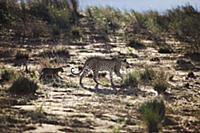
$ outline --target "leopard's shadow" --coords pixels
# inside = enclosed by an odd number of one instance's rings
[[[94,88],[90,87],[82,87],[85,89],[91,92],[99,94],[108,95],[137,95],[136,93],[137,89],[127,89],[119,85],[117,86],[113,87],[115,88],[111,87],[107,88],[102,86],[100,87],[92,87]]]

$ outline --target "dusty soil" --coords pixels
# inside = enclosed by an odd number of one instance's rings
[[[147,66],[158,70],[162,70],[168,73],[170,80],[168,80],[170,87],[165,95],[165,103],[167,107],[166,118],[163,122],[163,132],[191,132],[195,133],[199,131],[200,127],[200,71],[199,73],[200,63],[192,61],[193,66],[191,69],[187,68],[186,70],[177,64],[177,60],[181,59],[185,59],[184,55],[180,54],[179,47],[173,45],[179,45],[173,41],[168,40],[168,44],[174,48],[174,53],[164,54],[158,53],[158,49],[153,42],[146,40],[142,40],[147,47],[144,49],[134,49],[128,48],[124,42],[118,40],[108,43],[93,43],[67,44],[63,42],[56,45],[47,45],[27,46],[22,48],[25,50],[30,51],[31,57],[29,64],[30,69],[40,71],[41,64],[44,64],[45,60],[40,56],[41,50],[46,50],[61,46],[67,49],[70,54],[70,58],[66,58],[51,66],[65,66],[64,68],[65,72],[59,75],[64,79],[54,82],[47,83],[39,82],[41,88],[35,96],[15,96],[8,94],[5,90],[9,87],[10,83],[1,87],[0,100],[0,132],[31,132],[35,133],[44,132],[99,132],[145,132],[146,128],[138,111],[140,104],[151,99],[156,97],[156,94],[152,87],[147,85],[139,85],[139,87],[130,90],[126,88],[117,88],[118,92],[115,91],[110,87],[108,74],[100,80],[103,85],[100,85],[99,89],[94,88],[95,84],[91,77],[86,77],[83,82],[87,89],[79,87],[79,77],[71,75],[70,70],[74,66],[78,71],[78,66],[82,66],[85,60],[91,56],[114,56],[119,55],[123,58],[126,58],[130,65],[128,68],[123,68],[122,72],[124,75],[132,70],[142,70]],[[13,56],[9,56],[1,58],[1,65],[5,67],[11,67],[20,71],[20,66],[13,66]],[[195,74],[196,78],[186,78],[188,73],[191,71]],[[120,85],[120,78],[114,77],[116,84]],[[5,47],[2,42],[1,49],[8,50],[10,47]]]

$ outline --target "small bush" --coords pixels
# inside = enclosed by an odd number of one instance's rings
[[[150,133],[155,132],[159,132],[159,126],[160,126],[163,119],[164,119],[165,113],[165,106],[163,101],[161,100],[156,100],[155,98],[155,100],[148,102],[145,103],[141,105],[140,109],[139,107],[139,111],[141,114],[143,119],[147,125],[148,129],[148,132]]]
[[[40,64],[41,68],[48,67],[52,67],[56,65],[56,63],[55,62],[51,62],[50,58],[42,58]]]
[[[137,49],[144,49],[145,47],[146,46],[137,40],[135,39],[131,39],[129,40],[128,41],[127,46]]]
[[[56,6],[52,6],[48,8],[49,14],[51,19],[50,22],[52,24],[56,24],[59,28],[60,29],[64,29],[62,30],[66,29],[65,30],[69,28],[71,19],[73,18],[72,15],[72,14],[68,8],[67,7],[61,8],[57,8]],[[63,5],[65,5],[64,3]]]
[[[156,72],[152,69],[147,67],[145,69],[141,74],[141,79],[143,82],[147,82],[148,83],[153,80],[156,76]]]
[[[17,60],[26,59],[28,60],[29,56],[30,55],[26,52],[21,51],[17,51],[16,55],[15,56],[16,61]]]
[[[16,79],[17,77],[16,72],[14,70],[10,69],[4,69],[1,74],[1,80],[4,81],[11,81]]]
[[[107,35],[108,34],[112,33],[116,31],[121,28],[124,23],[125,25],[125,20],[127,20],[125,15],[124,14],[124,13],[119,10],[117,10],[111,7],[104,7],[106,8],[98,7],[89,7],[87,10],[86,14],[89,16],[93,23],[93,27],[94,25],[95,29],[98,29],[98,33],[103,33],[104,31]]]
[[[44,58],[48,58],[46,57],[50,58],[54,58],[56,57],[63,58],[70,58],[70,56],[69,52],[66,48],[62,47],[58,47],[48,50],[45,51],[39,54],[41,55],[38,55]]]
[[[9,89],[10,92],[14,94],[34,94],[39,87],[36,82],[33,81],[28,78],[24,77],[19,77],[18,79],[14,81],[12,85]]]
[[[168,86],[168,84],[165,80],[157,79],[156,81],[155,79],[153,86],[154,90],[158,92],[158,94],[162,94],[163,93],[167,90]]]
[[[65,48],[61,47],[59,48],[58,48],[54,50],[53,51],[53,52],[56,56],[65,58],[69,58],[70,56],[69,51]]]
[[[200,25],[199,21],[200,17],[200,12],[192,6],[188,4],[186,5],[177,7],[168,11],[166,15],[168,17],[169,23],[168,28],[174,36],[176,38],[182,41],[187,42],[191,46],[184,52],[195,53],[199,53],[200,51],[200,40],[199,38],[200,34],[199,29]]]
[[[42,52],[38,55],[41,57],[46,58],[54,58],[55,57],[53,51],[51,50],[46,50]]]
[[[127,74],[127,75],[123,81],[123,86],[128,87],[137,87],[139,83],[140,77],[140,73],[136,71],[134,71],[132,72]]]
[[[167,75],[164,71],[160,71],[158,72],[157,72],[155,80],[153,82],[153,86],[154,90],[158,92],[158,94],[162,94],[163,93],[167,90],[168,86],[168,84],[166,80],[167,79]]]

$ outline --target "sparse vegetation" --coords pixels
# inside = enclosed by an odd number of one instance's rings
[[[139,12],[131,10],[126,11],[112,7],[89,7],[85,10],[79,11],[78,0],[0,0],[0,108],[0,132],[32,132],[42,130],[40,131],[49,132],[49,126],[57,132],[144,132],[145,128],[139,125],[143,119],[149,132],[161,132],[161,124],[164,132],[198,132],[200,128],[199,123],[199,95],[197,95],[199,85],[200,51],[200,22],[200,11],[189,5],[181,6],[171,9],[161,13],[156,11]],[[81,72],[85,60],[91,56],[97,56],[102,54],[106,58],[119,58],[123,60],[121,67],[121,73],[125,75],[121,84],[116,69],[120,66],[115,66],[113,78],[117,85],[110,85],[111,80],[105,71],[99,72],[97,77],[100,84],[95,86],[94,73],[88,72],[87,68],[77,75],[85,77],[83,82],[89,84],[85,87],[80,87],[79,83],[80,79],[72,75],[69,70],[74,67],[79,69],[73,72]],[[38,83],[42,68],[55,68],[60,66],[66,67],[64,73],[57,75],[46,74],[40,83],[44,89],[39,89]],[[164,102],[158,99],[150,101],[155,96],[153,89],[159,93],[158,97],[164,97],[166,101]],[[149,100],[143,104],[137,109],[141,102]],[[25,71],[21,69],[23,66],[27,67]],[[168,107],[165,112],[165,102]],[[126,65],[124,58],[129,61]],[[166,73],[169,73],[170,77],[168,78]],[[164,93],[168,89],[168,93]]]
[[[43,105],[44,107],[44,101],[41,105],[37,106],[36,107],[35,111],[39,114],[41,114],[41,116],[44,112]]]
[[[186,5],[184,6],[178,7],[168,11],[167,16],[169,19],[169,26],[170,30],[174,33],[176,38],[181,40],[185,42],[189,42],[190,48],[185,50],[188,52],[191,53],[199,53],[200,43],[199,37],[200,33],[198,28],[196,27],[200,27],[199,21],[200,17],[200,12],[196,9],[190,5]]]
[[[90,18],[93,22],[93,25],[94,27],[100,34],[105,36],[106,39],[108,35],[111,34],[115,33],[115,31],[119,30],[123,25],[126,19],[125,20],[126,16],[119,10],[115,9],[111,7],[100,8],[98,7],[89,7],[86,11],[86,13]]]
[[[141,72],[141,81],[143,81],[145,83],[149,83],[155,79],[156,77],[156,72],[151,68],[146,66],[143,72]]]
[[[0,22],[0,26],[5,28],[3,29],[6,33],[6,29],[10,29],[11,32],[9,37],[8,40],[11,40],[14,36],[16,41],[17,40],[22,40],[25,42],[33,40],[32,38],[38,38],[37,41],[42,41],[41,37],[50,39],[51,38],[54,40],[58,39],[63,32],[72,30],[71,29],[71,27],[79,21],[78,2],[75,0],[71,0],[67,1],[63,0],[59,1],[30,1],[26,2],[22,1],[19,2],[15,1],[6,1],[2,0],[0,4],[3,9],[3,10],[0,14],[1,21]],[[52,36],[55,35],[57,36]]]
[[[58,48],[53,49],[53,51],[52,51],[54,55],[60,58],[69,58],[70,56],[69,52],[66,48],[62,47]]]
[[[157,94],[161,94],[165,92],[169,86],[168,82],[166,81],[167,77],[167,74],[163,71],[158,71],[156,75],[156,77],[153,82],[154,91],[155,90],[159,93]]]
[[[135,34],[141,34],[143,38],[147,35],[147,39],[151,39],[157,41],[161,36],[162,35],[167,36],[171,35],[177,39],[184,42],[184,43],[188,44],[187,48],[185,50],[186,53],[199,53],[200,49],[199,43],[200,41],[198,35],[199,37],[199,29],[195,27],[200,27],[200,25],[198,21],[200,17],[200,12],[196,9],[190,5],[186,5],[184,6],[180,6],[176,8],[167,11],[163,14],[162,15],[157,12],[153,11],[149,11],[144,13],[139,13],[134,11],[130,14],[135,17],[129,17],[130,20],[131,18],[132,23],[128,24],[126,34],[126,36],[130,37],[133,36],[133,32]],[[163,47],[160,49],[171,53],[172,51],[168,49],[170,47],[164,48]]]
[[[160,79],[156,79],[158,80],[155,80],[153,84],[154,90],[155,90],[159,93],[157,94],[162,94],[163,93],[167,90],[168,86],[168,83],[164,80]]]
[[[128,73],[123,81],[122,85],[126,87],[128,87],[133,88],[138,87],[139,82],[140,78],[140,73],[138,71],[135,71]]]
[[[15,80],[9,89],[9,92],[13,94],[34,94],[39,87],[36,82],[28,78],[24,77],[19,77],[19,78]]]
[[[69,58],[70,56],[69,52],[66,48],[62,47],[54,47],[41,53],[40,54],[39,56],[42,56],[44,58],[48,58],[46,57],[51,58],[56,58],[54,57],[63,58]]]
[[[24,59],[28,60],[29,58],[29,54],[27,52],[23,51],[17,51],[16,56],[15,54],[15,59],[18,60],[23,60]]]
[[[143,103],[139,109],[139,111],[141,114],[143,119],[147,125],[148,129],[148,132],[151,133],[155,132],[159,132],[159,131],[161,124],[161,123],[165,116],[165,105],[163,101],[162,100],[158,100],[156,99],[154,100],[149,102]]]
[[[4,81],[2,82],[7,81],[5,82],[9,81],[12,81],[16,79],[17,77],[17,73],[12,69],[3,69],[1,72],[1,81]]]

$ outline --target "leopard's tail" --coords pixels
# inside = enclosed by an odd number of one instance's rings
[[[74,75],[80,75],[84,70],[86,65],[86,63],[80,72],[76,73],[72,70],[74,70],[74,68],[71,68],[71,73]]]

